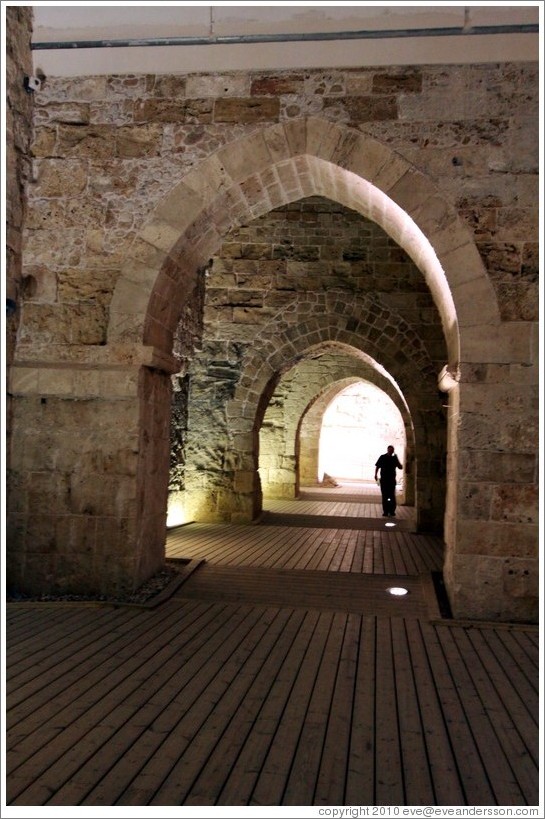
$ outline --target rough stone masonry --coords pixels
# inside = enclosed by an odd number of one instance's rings
[[[31,105],[17,90],[17,75],[28,59],[29,22],[22,8],[9,9],[9,98],[10,278],[20,309],[8,320],[10,417],[9,424],[8,572],[11,586],[30,592],[114,592],[135,588],[162,565],[169,481],[195,520],[251,521],[260,510],[259,434],[267,407],[289,372],[294,384],[311,383],[308,399],[316,401],[332,379],[362,378],[385,388],[378,363],[397,383],[413,470],[412,487],[420,530],[443,530],[447,547],[445,578],[455,616],[528,621],[537,618],[538,558],[537,418],[538,404],[537,65],[527,63],[177,75],[97,76],[49,79]],[[283,480],[297,486],[299,441],[294,416],[285,416]],[[306,412],[300,389],[290,405]],[[171,401],[177,430],[171,433]]]

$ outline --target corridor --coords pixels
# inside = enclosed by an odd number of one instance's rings
[[[262,518],[254,525],[188,524],[168,533],[167,556],[182,572],[169,594],[141,606],[98,603],[8,603],[8,805],[189,805],[538,805],[538,627],[450,620],[440,593],[441,540],[413,532],[412,509],[401,506],[393,527],[383,521],[376,487],[341,486],[333,490],[309,490],[297,501],[268,501]],[[390,596],[387,588],[405,587],[406,596]]]

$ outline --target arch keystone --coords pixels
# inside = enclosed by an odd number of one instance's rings
[[[349,154],[345,151],[343,158],[344,167],[354,174],[361,177],[368,182],[376,186],[380,186],[377,181],[381,173],[385,175],[391,162],[397,161],[398,168],[390,183],[389,188],[406,172],[410,165],[404,160],[400,160],[393,151],[375,140],[358,135]]]
[[[291,120],[284,125],[284,130],[290,150],[290,155],[293,156],[305,154],[307,151],[307,127],[308,119],[299,119],[297,120]]]
[[[272,126],[266,129],[263,134],[272,162],[275,163],[287,158],[292,155],[287,132],[284,122]]]

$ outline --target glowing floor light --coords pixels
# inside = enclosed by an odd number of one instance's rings
[[[384,524],[386,525],[384,526],[389,527],[395,527],[396,525],[396,524],[392,522],[389,522]]]
[[[408,589],[407,589],[403,587],[389,587],[387,590],[388,593],[394,596],[404,596],[408,594],[409,593]]]

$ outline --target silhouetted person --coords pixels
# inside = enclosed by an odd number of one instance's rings
[[[383,516],[395,516],[396,504],[395,489],[396,491],[396,468],[402,469],[403,467],[394,451],[394,447],[391,445],[387,447],[387,452],[379,457],[375,465],[375,480],[377,480],[380,469],[380,485],[382,498]]]

